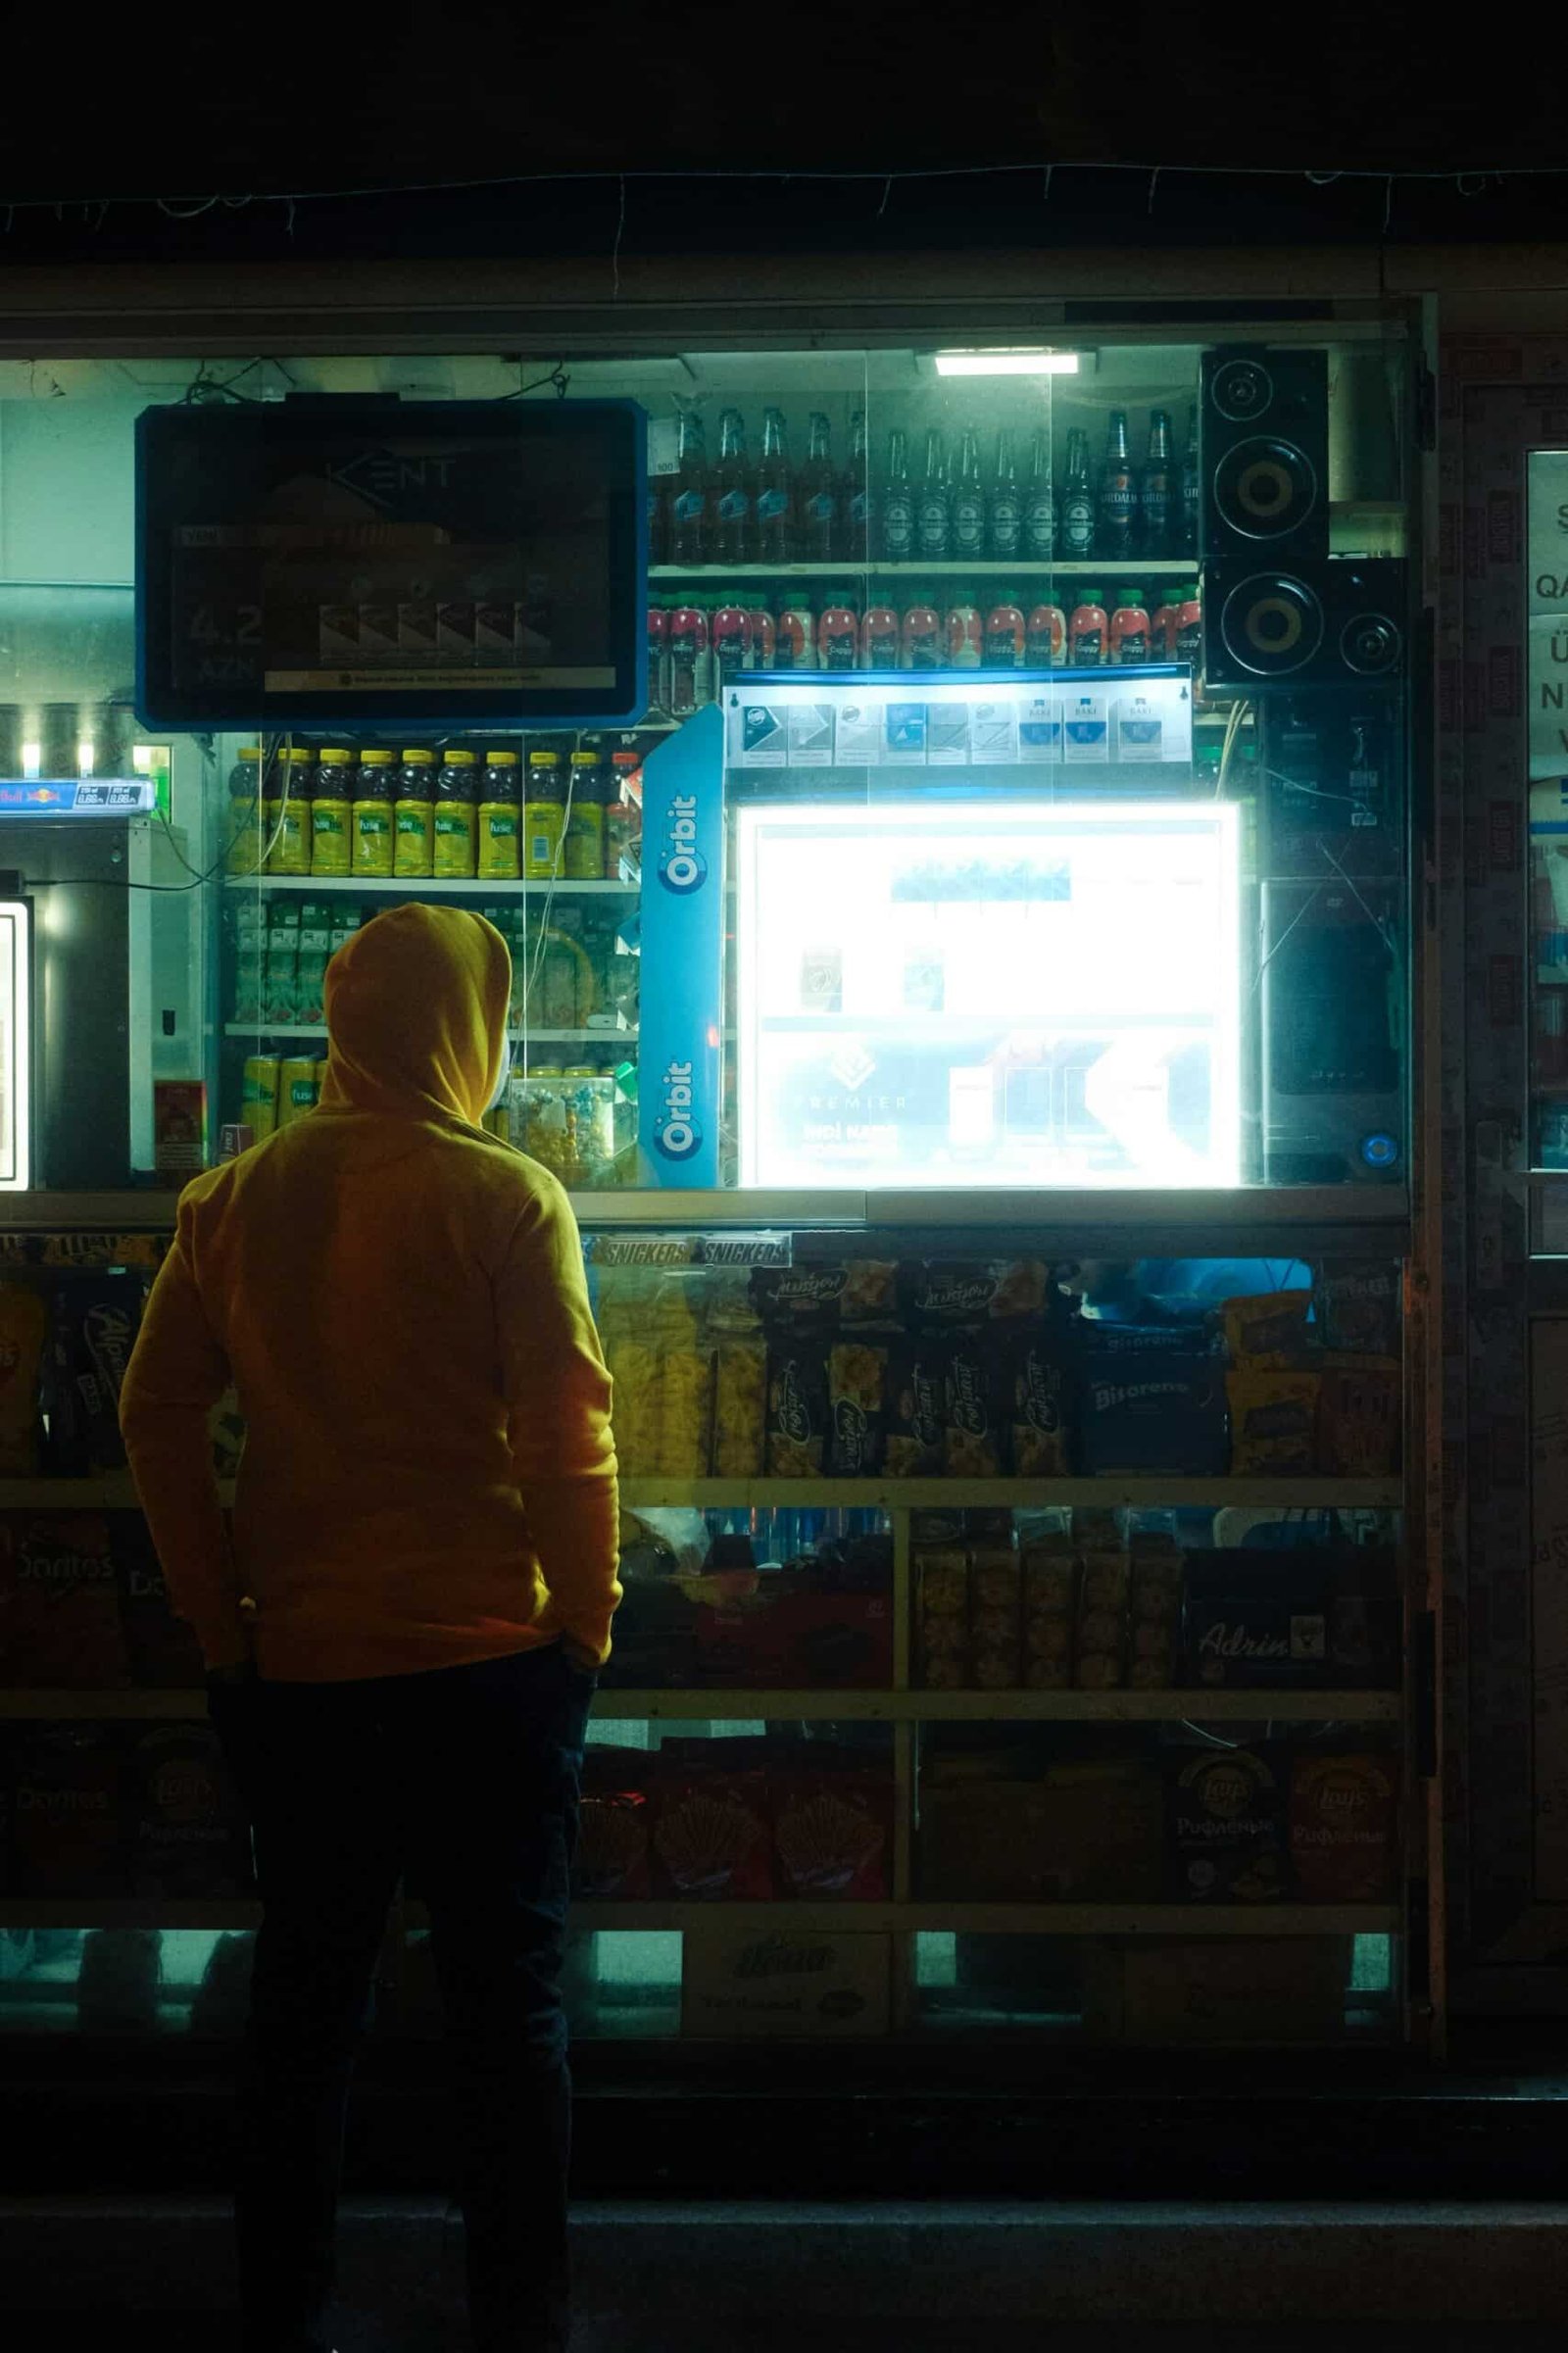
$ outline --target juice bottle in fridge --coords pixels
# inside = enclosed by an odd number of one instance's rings
[[[353,806],[352,868],[355,874],[377,878],[391,878],[394,867],[394,784],[393,754],[388,750],[371,747],[362,754]]]
[[[450,746],[436,779],[433,833],[433,875],[438,879],[470,879],[476,874],[478,764],[474,751],[464,746]]]
[[[565,791],[560,752],[550,749],[530,751],[524,811],[523,850],[523,873],[527,879],[553,880],[560,871],[565,809]]]
[[[264,818],[269,849],[265,871],[276,875],[305,875],[312,871],[312,837],[311,793],[316,755],[308,746],[294,746],[274,754],[264,787]]]
[[[342,877],[352,872],[352,838],[354,784],[352,753],[344,747],[326,747],[321,750],[311,800],[312,847],[310,870],[314,877]]]
[[[591,749],[578,749],[570,757],[570,791],[564,835],[563,867],[567,879],[603,879],[605,840],[605,793],[602,753]]]
[[[494,748],[488,751],[479,787],[477,863],[479,879],[516,881],[521,871],[522,796],[519,754],[514,749]]]
[[[394,874],[400,878],[427,877],[432,873],[433,809],[436,767],[433,750],[417,745],[404,750],[395,789],[394,813]]]

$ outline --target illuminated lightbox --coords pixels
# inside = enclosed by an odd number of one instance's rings
[[[1216,802],[1069,802],[1020,798],[1001,802],[743,806],[736,816],[740,1182],[746,1187],[1230,1187],[1240,1182],[1238,811]]]

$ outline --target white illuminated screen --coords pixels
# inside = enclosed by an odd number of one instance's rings
[[[742,1185],[774,1188],[998,1186],[1228,1187],[1240,1182],[1239,828],[1235,807],[1213,803],[1102,804],[1019,800],[997,804],[744,807],[737,812],[738,1109]]]
[[[0,901],[0,1191],[25,1191],[30,1183],[30,1113],[29,908],[25,903]]]

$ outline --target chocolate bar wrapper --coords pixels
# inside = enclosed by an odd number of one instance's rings
[[[828,1463],[832,1476],[864,1479],[882,1471],[887,1431],[887,1406],[889,1384],[889,1349],[866,1341],[840,1341],[828,1350],[828,1378],[831,1429]]]
[[[768,1346],[766,1464],[769,1477],[804,1478],[823,1475],[826,1466],[831,1417],[828,1372],[822,1343],[805,1335],[798,1338],[780,1338]]]
[[[1059,1328],[1045,1323],[1028,1326],[1010,1341],[1007,1351],[1011,1395],[1010,1468],[1013,1476],[1023,1478],[1062,1477],[1069,1469],[1067,1417],[1069,1378],[1062,1356],[1063,1341]]]
[[[948,1347],[945,1367],[945,1410],[944,1470],[949,1477],[994,1480],[1002,1475],[1008,1419],[1005,1370],[991,1333],[982,1326],[955,1333]]]

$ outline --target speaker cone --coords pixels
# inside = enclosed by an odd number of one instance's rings
[[[1219,617],[1220,640],[1230,661],[1248,674],[1260,679],[1285,677],[1307,666],[1319,651],[1324,636],[1324,615],[1319,598],[1306,583],[1282,572],[1254,575],[1238,583],[1225,598]]]
[[[1357,613],[1346,623],[1341,634],[1341,653],[1347,667],[1359,676],[1377,676],[1392,670],[1399,661],[1402,645],[1401,630],[1391,616],[1377,613]]]
[[[1267,368],[1256,360],[1239,359],[1224,363],[1215,368],[1210,385],[1210,398],[1217,415],[1234,423],[1248,423],[1263,416],[1271,405],[1274,394],[1273,381]]]
[[[1215,507],[1223,525],[1240,536],[1262,542],[1298,532],[1316,507],[1318,494],[1317,476],[1310,461],[1298,446],[1281,438],[1259,436],[1241,441],[1226,452],[1217,466],[1214,482]]]

